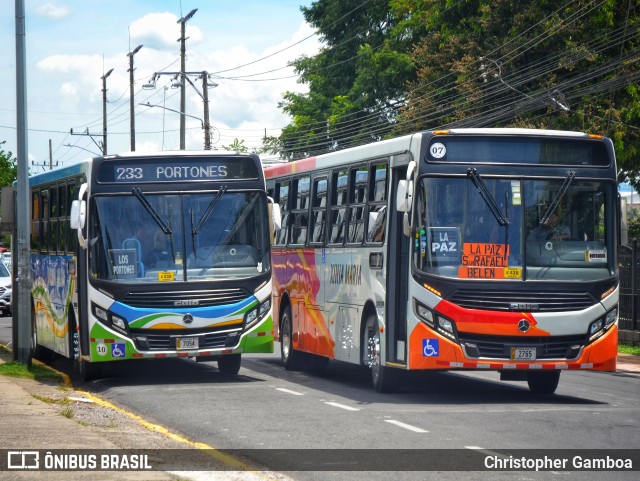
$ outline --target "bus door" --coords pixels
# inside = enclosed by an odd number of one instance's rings
[[[410,269],[409,255],[410,239],[403,234],[403,212],[398,212],[396,206],[396,197],[399,181],[406,178],[406,165],[392,169],[391,186],[389,197],[389,224],[388,249],[387,257],[390,261],[386,263],[387,274],[386,317],[386,337],[387,342],[386,351],[387,361],[405,364],[406,360],[408,285]]]

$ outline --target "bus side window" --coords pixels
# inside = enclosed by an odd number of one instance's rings
[[[294,200],[291,212],[291,232],[290,243],[297,245],[304,245],[307,241],[308,224],[309,200],[310,178],[307,176],[294,180],[294,189],[295,191]]]
[[[343,244],[345,233],[344,234],[347,194],[348,174],[346,170],[334,172],[332,179],[332,186],[330,218],[331,224],[329,243],[334,244]]]
[[[281,209],[282,225],[276,240],[276,245],[281,245],[283,246],[287,244],[288,233],[290,228],[289,223],[289,213],[290,209],[289,204],[289,180],[276,185],[277,196],[276,200],[279,204]]]
[[[367,235],[366,242],[373,243],[384,242],[385,238],[386,216],[387,188],[387,163],[372,166],[371,185],[368,206],[368,220]]]
[[[369,172],[367,167],[361,167],[351,171],[350,195],[349,196],[348,236],[347,243],[361,243],[364,238],[365,217],[367,196],[368,176]]]
[[[49,189],[49,235],[48,248],[50,253],[54,253],[58,250],[57,246],[58,236],[58,211],[57,188],[54,186]]]
[[[311,216],[312,222],[311,229],[312,229],[310,241],[312,243],[324,243],[325,233],[326,217],[327,183],[326,178],[316,178],[313,182],[312,212]]]
[[[50,227],[49,222],[49,190],[44,188],[41,192],[41,238],[40,236],[41,243],[40,247],[41,251],[48,251],[49,247],[49,231]]]
[[[31,242],[31,249],[36,252],[40,250],[40,236],[41,216],[40,193],[37,189],[32,192],[32,219]]]

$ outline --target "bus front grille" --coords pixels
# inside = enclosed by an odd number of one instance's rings
[[[131,307],[152,308],[199,307],[210,307],[238,303],[251,295],[243,288],[231,288],[229,289],[220,289],[201,291],[148,291],[129,292],[120,298],[119,301]]]
[[[182,331],[179,333],[166,331],[158,333],[157,331],[149,330],[135,330],[130,334],[138,349],[146,351],[176,350],[178,337],[190,337],[194,336],[198,337],[198,349],[213,349],[233,347],[239,342],[241,329],[228,330],[217,332],[209,332],[205,334],[198,334],[199,330],[189,331]]]
[[[503,311],[556,312],[574,310],[583,310],[597,303],[596,299],[590,294],[585,292],[568,293],[558,292],[534,292],[512,291],[477,291],[460,289],[454,292],[447,300],[464,308],[486,310]]]
[[[575,359],[579,354],[582,348],[587,342],[586,335],[559,336],[547,337],[519,337],[483,335],[466,333],[459,333],[458,337],[461,345],[463,346],[468,357],[477,358],[502,359],[510,359],[511,347],[536,347],[536,360],[563,359]]]

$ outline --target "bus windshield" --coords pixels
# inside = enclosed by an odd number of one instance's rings
[[[607,253],[613,250],[615,186],[611,183],[570,179],[558,180],[535,180],[516,178],[491,178],[483,174],[479,181],[471,177],[422,177],[417,188],[416,226],[413,261],[418,271],[441,276],[468,279],[486,279],[516,281],[531,280],[593,280],[610,278],[615,269]]]
[[[199,281],[233,277],[249,277],[270,271],[270,253],[268,220],[265,194],[258,192],[228,192],[224,187],[217,191],[201,193],[156,194],[135,192],[116,195],[98,195],[93,198],[91,220],[89,227],[90,266],[92,278],[122,283],[145,282]]]

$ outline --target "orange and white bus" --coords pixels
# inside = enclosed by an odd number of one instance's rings
[[[620,215],[613,144],[605,137],[573,132],[521,129],[454,129],[419,133],[264,168],[268,191],[282,209],[282,225],[273,249],[273,307],[284,366],[289,369],[304,367],[323,368],[330,359],[370,366],[374,388],[380,392],[393,390],[400,370],[488,370],[500,372],[503,380],[526,380],[532,392],[550,394],[556,391],[561,370],[616,370],[619,283],[616,256]]]

